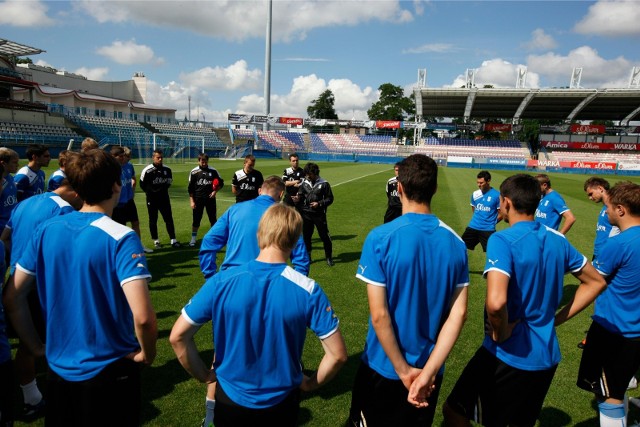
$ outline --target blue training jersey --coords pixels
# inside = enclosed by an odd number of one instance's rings
[[[26,165],[18,170],[14,177],[17,189],[18,200],[23,200],[32,196],[43,193],[45,190],[45,174],[43,170],[34,171]]]
[[[15,265],[28,244],[38,226],[46,220],[58,215],[63,215],[75,211],[72,206],[55,193],[47,192],[30,198],[23,201],[14,209],[10,219],[6,226],[11,232],[11,247],[10,274],[13,275],[15,271]]]
[[[17,194],[17,188],[12,175],[8,174],[2,182],[2,191],[0,195],[0,230],[4,229],[10,218],[12,212],[18,203]]]
[[[135,176],[135,172],[133,166],[129,161],[122,166],[121,171],[121,177],[122,187],[118,205],[118,207],[122,207],[129,201],[134,198],[134,192],[132,183]]]
[[[548,369],[558,364],[561,358],[560,351],[554,325],[555,313],[561,302],[563,291],[563,278],[566,273],[580,271],[587,262],[586,258],[575,249],[561,233],[550,229],[535,221],[522,221],[496,233],[489,237],[484,275],[492,271],[496,271],[509,277],[507,300],[507,309],[510,323],[518,321],[510,338],[499,344],[495,342],[487,334],[482,345],[499,359],[510,366],[529,371]]]
[[[273,198],[267,195],[261,195],[254,199],[233,205],[220,217],[211,229],[207,232],[202,241],[199,253],[200,266],[205,278],[208,278],[215,274],[217,269],[216,262],[217,253],[226,245],[226,251],[225,258],[219,270],[224,270],[233,266],[242,265],[255,259],[259,253],[257,238],[258,224],[265,211],[276,202]],[[301,235],[291,254],[291,260],[295,270],[308,276],[310,265],[310,259]]]
[[[611,332],[632,339],[640,338],[640,316],[638,316],[638,309],[640,302],[640,226],[635,226],[627,229],[619,234],[608,239],[602,248],[598,256],[593,262],[594,267],[607,279],[608,287],[596,298],[593,320]]]
[[[423,367],[432,351],[443,323],[447,319],[452,297],[458,287],[467,286],[469,282],[469,273],[466,247],[458,235],[434,215],[407,213],[389,223],[377,227],[370,232],[364,243],[356,277],[369,284],[386,288],[388,308],[398,344],[407,363],[418,368]],[[391,379],[399,379],[381,345],[369,318],[369,326],[362,360],[382,376]]]
[[[2,298],[0,298],[0,364],[2,364],[10,360],[11,360],[11,348],[8,339],[6,328],[6,320],[3,306],[2,302]],[[6,266],[4,256],[0,256],[0,273],[2,274],[0,277],[4,277]],[[0,253],[4,253],[5,248],[4,243],[0,240]]]
[[[604,204],[600,212],[596,226],[596,233],[594,241],[594,248],[593,252],[594,260],[598,255],[602,247],[606,242],[609,238],[620,233],[620,229],[617,227],[612,225],[609,221],[607,214],[606,215],[607,206]]]
[[[490,188],[485,194],[479,189],[473,192],[471,196],[470,203],[474,209],[473,216],[469,224],[469,228],[481,231],[495,231],[500,205],[500,192],[493,188]]]
[[[337,331],[338,320],[324,292],[315,281],[295,271],[285,264],[271,264],[255,261],[223,271],[209,279],[183,309],[182,314],[190,324],[200,325],[212,320],[213,337],[215,352],[214,366],[218,380],[231,400],[241,406],[252,408],[267,408],[276,405],[286,398],[292,390],[298,388],[302,381],[302,368],[300,364],[307,328],[311,329],[318,338],[325,339]]]
[[[535,220],[553,229],[557,230],[561,222],[562,214],[570,210],[562,197],[557,191],[551,191],[541,199],[535,213]]]
[[[61,169],[59,169],[52,173],[52,174],[49,179],[47,187],[47,192],[51,192],[55,190],[60,187],[61,184],[66,177],[66,176],[65,172]]]
[[[81,381],[93,378],[111,363],[138,349],[139,345],[134,332],[133,316],[122,287],[137,279],[150,279],[150,275],[141,242],[133,230],[114,221],[102,213],[73,212],[47,220],[39,227],[15,267],[36,278],[37,288],[45,321],[47,334],[46,355],[50,368],[67,381]],[[63,241],[65,250],[60,249]]]

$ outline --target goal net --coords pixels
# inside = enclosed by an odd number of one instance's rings
[[[136,158],[140,164],[147,164],[151,163],[153,152],[156,148],[162,150],[164,163],[184,163],[196,161],[200,153],[205,151],[205,141],[204,137],[182,134],[154,133],[148,141],[139,140],[132,148],[132,157]]]

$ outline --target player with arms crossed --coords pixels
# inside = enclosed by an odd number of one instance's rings
[[[588,287],[597,289],[605,283],[584,256],[573,247],[563,235],[533,220],[540,198],[540,185],[534,177],[520,173],[504,180],[500,187],[500,207],[503,217],[510,227],[495,233],[489,238],[484,275],[487,280],[485,311],[485,337],[482,345],[466,366],[445,403],[443,410],[446,426],[470,426],[470,419],[482,425],[527,427],[535,424],[561,356],[554,325],[554,316],[563,296],[563,277],[569,271]]]
[[[397,191],[398,185],[397,177],[398,175],[398,162],[394,166],[394,170],[395,176],[389,179],[386,185],[386,192],[388,204],[387,209],[384,216],[384,223],[387,223],[397,218],[402,215],[402,206],[400,198]]]
[[[255,169],[256,157],[250,154],[245,157],[243,168],[235,172],[232,178],[232,192],[236,197],[236,203],[242,202],[254,199],[259,195],[258,191],[264,180],[261,172]]]
[[[338,320],[325,294],[315,281],[296,272],[285,264],[301,233],[302,223],[300,215],[293,208],[277,203],[267,210],[260,221],[258,232],[259,255],[254,261],[221,272],[209,279],[183,309],[171,332],[170,341],[181,365],[194,377],[205,384],[217,381],[215,415],[215,427],[262,425],[297,426],[300,391],[311,391],[321,386],[332,378],[347,360],[346,348],[338,326]],[[324,354],[317,371],[310,376],[304,375],[300,364],[307,328],[311,329],[321,341]],[[211,320],[213,325],[213,339],[216,356],[213,370],[199,356],[193,337],[203,324]]]
[[[379,226],[370,232],[364,243],[356,277],[366,283],[370,310],[369,328],[360,366],[355,379],[350,412],[350,421],[352,426],[431,426],[444,372],[444,362],[458,337],[464,323],[467,311],[467,288],[469,281],[467,251],[460,237],[431,213],[431,201],[437,187],[437,165],[433,159],[419,153],[408,157],[399,163],[398,190],[402,203],[403,215],[392,222]],[[408,403],[409,389],[415,381],[417,390],[412,399],[421,401],[419,408]]]
[[[119,199],[121,184],[121,167],[113,157],[101,150],[90,150],[70,157],[66,170],[69,182],[84,202],[81,210],[50,219],[39,226],[16,265],[14,282],[8,284],[6,297],[7,311],[19,337],[37,357],[46,351],[32,323],[26,296],[36,283],[43,311],[47,334],[46,355],[50,370],[47,380],[48,402],[45,420],[46,425],[67,425],[134,426],[139,424],[141,401],[140,365],[150,365],[155,358],[157,333],[156,318],[151,303],[147,281],[150,277],[140,239],[132,230],[113,221],[109,216]],[[60,242],[65,242],[65,251],[60,251]]]

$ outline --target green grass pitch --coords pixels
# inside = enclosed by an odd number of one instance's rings
[[[335,268],[325,265],[321,241],[314,235],[311,271],[310,276],[320,283],[328,295],[339,317],[349,356],[347,364],[332,382],[317,392],[303,395],[299,420],[303,426],[343,426],[347,418],[353,380],[364,344],[367,329],[368,309],[365,285],[354,277],[364,239],[370,230],[381,223],[386,206],[385,183],[393,174],[392,165],[318,162],[322,176],[332,184],[335,200],[328,212],[328,222],[334,244]],[[198,248],[171,249],[162,218],[159,222],[160,239],[166,245],[147,257],[152,275],[151,293],[158,320],[159,336],[155,363],[143,372],[143,424],[149,426],[199,426],[204,413],[205,386],[190,378],[177,361],[168,341],[170,330],[182,307],[204,282],[197,260]],[[595,405],[591,395],[576,388],[575,381],[581,352],[576,345],[582,338],[589,324],[592,308],[588,308],[573,320],[557,329],[563,356],[538,421],[540,426],[598,426]],[[434,425],[442,424],[441,406],[465,365],[482,341],[485,282],[482,276],[484,256],[479,246],[469,256],[471,282],[468,319],[460,337],[448,360]],[[440,168],[438,191],[431,204],[434,213],[461,235],[472,216],[468,198],[475,189],[476,169]],[[553,188],[561,194],[578,219],[567,237],[590,260],[595,230],[595,223],[600,206],[588,200],[581,187],[588,175],[550,174]],[[197,165],[195,160],[188,164],[169,164],[173,171],[174,183],[171,189],[172,205],[178,240],[184,244],[189,241],[192,217],[186,190],[188,171]],[[234,202],[230,187],[232,172],[242,167],[242,162],[211,159],[210,164],[220,172],[226,184],[218,197],[218,216]],[[309,333],[302,359],[306,368],[316,368],[322,355],[321,344]],[[196,336],[198,347],[204,360],[212,360],[211,326],[204,326]],[[288,161],[258,159],[256,166],[265,177],[272,174],[281,175]],[[136,199],[141,221],[143,244],[152,248],[143,194],[138,190]],[[504,178],[518,172],[491,170],[493,186],[497,188]],[[570,275],[565,277],[565,301],[575,292],[577,280]],[[209,228],[205,215],[198,237],[198,243]],[[632,408],[629,420],[640,419],[640,412]],[[609,176],[610,184],[627,178]],[[47,171],[47,178],[54,169],[55,160]],[[640,396],[640,391],[632,390],[630,396]],[[135,165],[138,176],[143,166]],[[32,425],[44,424],[41,419]],[[507,225],[500,223],[498,230]]]

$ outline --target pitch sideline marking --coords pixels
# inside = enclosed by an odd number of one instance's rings
[[[344,184],[364,178],[375,175],[385,172],[389,172],[389,170],[388,168],[383,170],[365,175],[358,177],[345,181],[338,183],[339,184],[332,185],[332,187],[336,187],[341,185]]]

